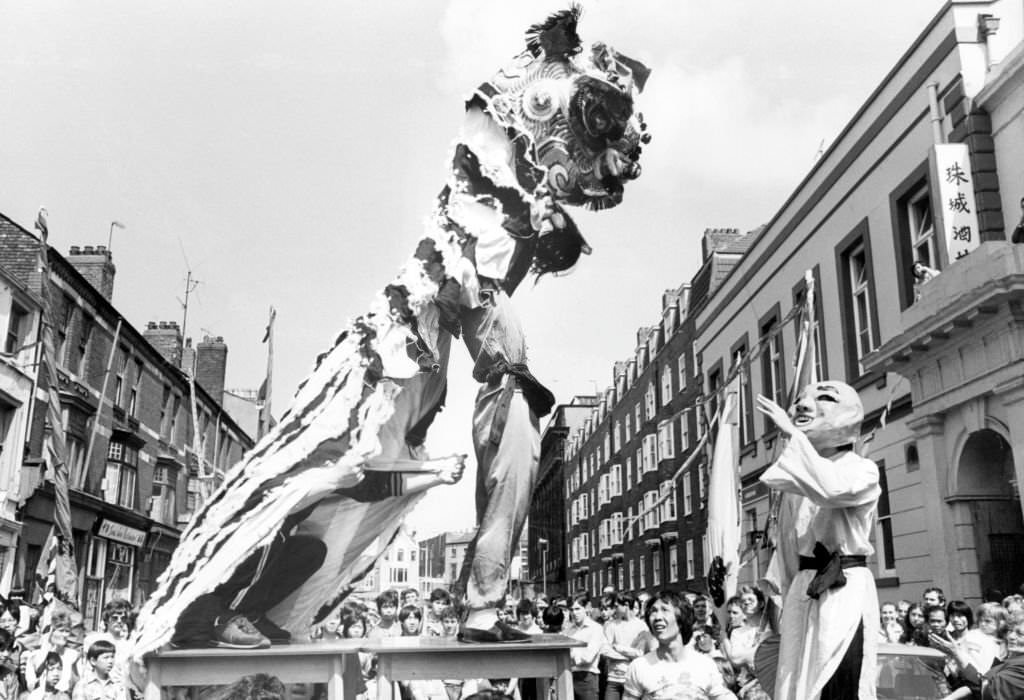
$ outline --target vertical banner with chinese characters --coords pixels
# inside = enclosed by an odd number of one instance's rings
[[[961,143],[934,145],[930,158],[932,182],[937,184],[937,195],[933,202],[935,206],[936,218],[946,250],[947,261],[951,263],[967,255],[979,245],[978,218],[975,203],[974,187],[968,145]]]

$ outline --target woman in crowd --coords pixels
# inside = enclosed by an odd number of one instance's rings
[[[722,650],[730,661],[737,672],[741,669],[752,667],[760,630],[758,626],[750,624],[743,605],[741,596],[737,595],[727,601],[726,606],[729,622],[726,636],[722,643]]]
[[[915,642],[915,632],[921,629],[925,622],[924,609],[923,605],[919,603],[912,603],[908,609],[906,615],[904,622],[904,637],[899,641],[909,644],[917,644],[922,640],[919,635]]]
[[[948,623],[947,630],[953,640],[959,642],[964,636],[967,631],[974,626],[974,615],[972,610],[968,604],[962,600],[952,600],[947,605],[946,612]]]
[[[880,607],[880,618],[879,639],[882,642],[897,643],[904,637],[904,628],[900,621],[896,604],[889,602],[883,602]]]
[[[1000,661],[1006,659],[1006,635],[1009,617],[1005,609],[999,603],[987,602],[978,606],[975,616],[975,625],[963,635],[961,646],[975,668],[981,673],[985,673],[995,661]]]

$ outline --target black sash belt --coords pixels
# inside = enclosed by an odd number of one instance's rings
[[[837,552],[831,552],[819,542],[815,545],[813,556],[799,556],[799,570],[814,570],[816,574],[808,586],[807,595],[813,599],[818,599],[824,591],[843,587],[846,583],[844,569],[866,566],[866,557],[862,555],[842,555]]]

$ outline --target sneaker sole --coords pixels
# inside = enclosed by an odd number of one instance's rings
[[[211,640],[210,645],[211,647],[235,649],[252,649],[269,648],[271,644],[268,639],[266,642],[262,641],[248,644],[238,643],[232,643],[221,640]]]

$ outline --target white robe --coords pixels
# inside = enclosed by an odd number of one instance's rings
[[[859,684],[859,698],[871,700],[875,698],[877,644],[879,624],[877,592],[871,570],[865,567],[845,568],[846,586],[826,591],[815,601],[805,592],[816,572],[809,570],[796,572],[785,591],[781,625],[781,644],[774,700],[818,700],[824,686],[836,671],[853,638],[858,624],[863,623],[864,651]],[[789,442],[777,460],[760,478],[769,487],[803,498],[795,511],[801,514],[796,523],[780,523],[780,530],[795,528],[795,543],[799,555],[811,556],[816,542],[843,555],[873,555],[870,539],[875,523],[880,492],[878,467],[875,463],[851,452],[844,452],[832,459],[821,457],[804,434],[798,432]]]

